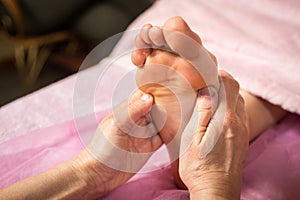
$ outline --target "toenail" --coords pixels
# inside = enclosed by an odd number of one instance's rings
[[[153,27],[152,26],[151,31],[158,32],[160,29],[157,27]]]

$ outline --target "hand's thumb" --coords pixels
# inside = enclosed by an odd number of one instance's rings
[[[207,87],[200,90],[199,90],[196,104],[197,108],[197,111],[199,114],[198,132],[205,132],[209,123],[216,108],[218,103],[218,97],[217,93],[215,89],[211,87]]]
[[[214,110],[218,103],[216,90],[208,88],[204,88],[198,92],[197,101],[192,115],[189,122],[185,128],[183,134],[182,133],[181,146],[180,150],[182,154],[191,143],[195,137],[196,136],[197,137],[197,141],[201,141],[208,126],[212,117]]]
[[[136,92],[129,101],[128,110],[128,112],[132,121],[136,122],[150,112],[152,106],[153,100],[152,96],[148,94],[140,92]]]
[[[146,114],[150,112],[152,105],[153,99],[151,95],[142,93],[143,92],[137,91],[139,92],[134,93],[132,97],[127,101],[123,102],[120,106],[118,106],[113,109],[114,121],[121,130],[126,133],[130,133],[132,130],[135,125],[136,127],[136,122],[142,118],[145,117]]]
[[[222,83],[220,87],[218,92],[215,97],[213,93],[211,96],[211,106],[212,106],[210,118],[209,120],[207,119],[208,115],[208,111],[205,111],[204,106],[208,103],[207,101],[202,99],[203,100],[198,101],[198,105],[203,108],[199,111],[203,114],[203,120],[199,120],[199,127],[203,127],[206,126],[205,130],[202,135],[200,146],[201,151],[200,152],[200,158],[204,157],[212,151],[218,140],[222,132],[222,130],[224,118],[226,111],[226,106],[225,91],[223,85]]]

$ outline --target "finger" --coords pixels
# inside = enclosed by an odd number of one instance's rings
[[[129,102],[129,109],[130,117],[134,123],[133,125],[131,122],[131,127],[129,132],[128,133],[128,134],[137,138],[149,138],[154,136],[157,135],[158,131],[157,132],[156,127],[151,121],[150,111],[152,107],[153,100],[151,95],[137,91],[132,97]],[[140,106],[139,101],[143,102],[142,103],[142,105],[144,101],[148,101],[148,103],[152,103],[150,105],[150,109],[149,109],[147,104],[141,106],[145,106],[143,107],[138,107]]]
[[[155,125],[153,123],[149,123],[146,125],[141,125],[143,126],[136,125],[132,126],[131,130],[128,134],[134,137],[139,138],[149,138],[154,136],[157,135],[158,131],[157,132]]]
[[[198,144],[200,143],[204,134],[205,133],[211,119],[213,112],[213,105],[215,100],[213,99],[217,98],[217,94],[211,95],[214,93],[210,90],[215,90],[211,87],[207,88],[205,88],[199,91],[195,108],[191,117],[190,120],[185,128],[183,133],[182,136],[180,148],[180,153],[184,153],[190,144],[194,141]]]
[[[224,86],[223,84],[220,84],[220,88],[218,94],[218,105],[216,110],[208,125],[206,130],[202,138],[201,138],[197,141],[200,142],[200,148],[201,150],[198,157],[202,158],[206,157],[213,149],[214,147],[217,143],[221,135],[223,128],[224,121],[225,117],[227,104]]]
[[[140,119],[145,117],[147,113],[149,113],[151,109],[153,101],[153,99],[151,95],[139,91],[135,93],[134,93],[129,101],[128,106],[128,110],[130,118],[135,122],[136,122]]]
[[[221,70],[220,69],[219,73],[222,83],[224,87],[226,98],[227,104],[227,108],[234,111],[236,106],[239,94],[239,88],[240,90],[239,84],[230,74],[225,71]]]
[[[145,119],[147,124],[151,122],[152,120],[150,113],[148,113],[145,115]]]
[[[143,116],[143,117],[140,118],[136,123],[136,124],[140,126],[144,126],[148,124],[146,119],[147,118]]]
[[[246,113],[245,108],[245,102],[242,96],[239,94],[238,97],[236,108],[236,112],[239,117],[243,120],[247,119],[245,118],[246,116],[245,111]]]
[[[146,139],[143,138],[136,140],[137,146],[137,148],[135,152],[140,153],[153,153],[160,148],[163,144],[163,142],[160,136],[161,135],[156,134]],[[149,147],[150,144],[150,149]]]
[[[122,104],[114,108],[113,111],[114,122],[116,123],[120,130],[124,132],[125,133],[130,133],[135,125],[137,127],[136,123],[144,118],[146,114],[150,112],[152,106],[153,100],[152,96],[144,93],[140,91],[138,91],[132,95],[131,99],[122,103]]]
[[[161,135],[154,135],[151,139],[151,143],[153,151],[156,151],[157,150],[162,146],[163,142],[160,136]]]
[[[217,67],[218,64],[216,56],[206,49],[206,50],[211,58]]]
[[[150,113],[147,114],[139,119],[136,123],[136,124],[140,126],[144,126],[148,124],[152,121],[152,119],[150,115]]]
[[[197,110],[199,113],[199,121],[197,134],[204,134],[211,118],[213,112],[212,107],[212,97],[210,96],[209,89],[207,88],[203,88],[205,89],[200,90],[198,94],[197,103]]]
[[[242,124],[243,123],[246,127],[247,133],[248,139],[249,137],[249,126],[248,122],[249,123],[247,114],[245,104],[245,102],[242,96],[240,95],[239,94],[236,110],[237,115],[240,119]]]

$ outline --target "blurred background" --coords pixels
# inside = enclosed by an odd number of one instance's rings
[[[77,72],[85,56],[98,44],[107,38],[123,31],[139,14],[152,5],[154,0],[50,0],[0,0],[0,107],[20,97],[72,74]],[[103,55],[108,55],[118,40],[117,38],[111,46],[107,48]],[[92,65],[96,63],[88,63]]]

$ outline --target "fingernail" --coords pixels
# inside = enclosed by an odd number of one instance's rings
[[[198,94],[201,96],[210,96],[210,93],[208,87],[207,87],[205,88],[204,88],[200,90],[199,90]]]
[[[213,112],[215,112],[215,111],[218,106],[218,92],[214,87],[210,86],[208,86],[208,87],[201,90],[199,90],[199,93],[200,101],[205,102],[210,102]]]
[[[149,94],[143,94],[141,98],[143,101],[149,101],[151,97],[150,96]]]

